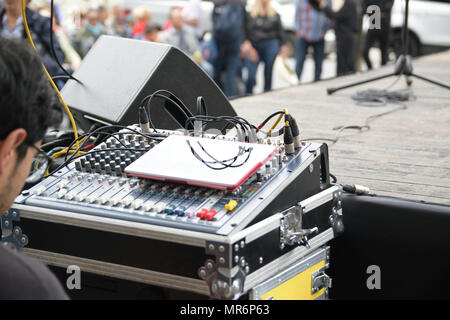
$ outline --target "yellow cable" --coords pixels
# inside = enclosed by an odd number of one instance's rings
[[[51,156],[52,159],[55,159],[59,157],[68,153],[69,154],[73,154],[77,151],[73,150],[66,151],[68,150],[63,150],[61,151],[56,153]],[[85,152],[78,151],[78,154],[83,155]]]
[[[68,153],[71,154],[75,153],[78,149],[79,148],[71,149],[66,148],[52,155],[51,156],[52,159],[55,159],[62,155],[64,155]],[[79,143],[83,143],[87,138],[86,136],[79,141]],[[86,153],[82,151],[79,151],[76,153],[81,155]]]
[[[280,114],[273,126],[270,128],[266,135],[266,138],[270,135],[273,129],[277,126],[281,119],[284,115],[283,113],[281,114]]]
[[[57,87],[47,70],[44,64],[43,63],[43,68],[46,75],[57,94],[65,109],[65,110],[69,117],[72,127],[74,131],[74,136],[77,141],[78,138],[78,134],[75,121],[68,107],[62,97],[60,92]],[[25,30],[28,37],[29,41],[36,53],[38,53],[31,36],[27,21],[26,14],[26,9],[25,0],[22,0],[22,15],[24,23]],[[80,142],[76,141],[75,145],[78,149],[79,144],[79,143]],[[52,30],[49,31],[52,32]]]

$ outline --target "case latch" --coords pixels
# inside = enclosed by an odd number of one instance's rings
[[[316,227],[309,229],[302,229],[302,222],[303,208],[300,206],[294,206],[286,211],[286,212],[281,220],[280,227],[280,238],[281,246],[288,245],[303,245],[309,248],[310,246],[308,241],[308,237],[318,232],[318,228]]]
[[[325,271],[328,267],[329,266],[325,266],[312,274],[312,294],[316,293],[322,289],[326,289],[331,288],[332,284],[332,279],[325,272]]]

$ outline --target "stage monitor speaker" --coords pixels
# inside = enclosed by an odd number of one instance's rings
[[[81,128],[87,131],[93,123],[114,124],[126,125],[138,123],[139,115],[139,107],[145,97],[159,90],[168,90],[174,95],[169,95],[172,99],[176,97],[183,102],[187,109],[193,114],[197,114],[197,97],[202,96],[206,104],[208,115],[219,116],[236,116],[235,112],[227,98],[211,78],[190,58],[177,48],[170,45],[110,36],[101,36],[88,53],[74,75],[82,84],[70,79],[61,91],[63,97]],[[166,129],[178,129],[185,116],[183,112],[174,106],[169,100],[157,97],[151,100],[150,116],[155,127]]]
[[[329,293],[332,300],[353,300],[357,299],[370,300],[407,300],[450,299],[450,234],[450,205],[434,204],[383,196],[358,196],[350,194],[344,194],[342,201],[343,217],[345,229],[341,235],[331,241],[330,269],[326,272],[333,278],[333,286]]]

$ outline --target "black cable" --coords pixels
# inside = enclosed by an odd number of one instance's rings
[[[259,126],[258,124],[257,131],[257,132],[263,127],[264,127],[267,122],[269,121],[274,117],[281,114],[285,114],[285,112],[283,111],[280,111],[276,112],[267,117]]]
[[[107,135],[112,136],[117,140],[124,146],[126,147],[120,140],[119,138],[115,137],[115,135],[122,134],[128,134],[124,132],[117,132],[115,133],[105,132],[101,130],[112,128],[126,129],[133,133],[140,135],[148,139],[158,140],[162,140],[167,137],[167,135],[147,133],[143,133],[127,127],[126,126],[116,125],[106,125],[108,126],[103,126],[96,129],[88,134],[78,137],[78,139],[73,141],[69,146],[68,148],[71,149],[71,148],[76,142],[77,141],[82,139],[86,136],[88,138],[84,141],[82,143],[76,151],[75,154],[79,152],[82,147],[84,147],[85,144],[89,139],[91,137],[96,133],[104,134]]]
[[[57,139],[41,145],[41,149],[47,152],[48,152],[56,147],[65,146],[73,141],[73,138],[60,138],[62,139]]]
[[[227,164],[222,161],[216,159],[207,152],[201,144],[197,140],[197,142],[204,152],[216,162],[209,162],[204,160],[194,149],[191,144],[189,140],[186,140],[187,143],[191,150],[191,151],[196,158],[209,168],[215,170],[222,170],[228,168],[234,168],[239,167],[245,164],[248,160],[253,149],[252,147],[248,148],[244,148],[240,146],[238,155],[233,158],[230,158],[233,160],[231,164]],[[245,153],[248,153],[247,158],[240,164],[234,165],[234,164],[239,157]],[[221,167],[214,167],[209,164],[211,163],[220,164],[223,166]]]
[[[390,103],[403,103],[404,101],[408,101],[413,98],[412,93],[410,89],[405,89],[393,91],[389,91],[384,89],[380,90],[376,89],[369,89],[367,90],[359,91],[354,95],[352,95],[352,99],[355,100],[358,105],[371,107],[376,106],[384,106]]]
[[[330,173],[329,172],[330,177],[334,180],[331,182],[336,183],[337,183],[337,179],[336,176]]]
[[[398,90],[394,91],[369,89],[369,90],[360,91],[351,97],[356,101],[357,105],[365,107],[382,107],[388,104],[399,104],[401,105],[388,111],[373,115],[366,118],[363,125],[355,125],[339,126],[332,129],[338,131],[334,139],[330,138],[308,138],[303,140],[316,140],[329,141],[334,144],[338,142],[343,131],[350,129],[363,130],[371,130],[370,123],[371,122],[381,117],[398,111],[407,109],[407,105],[406,102],[415,98],[412,94],[411,90],[407,89]],[[391,87],[399,80],[397,79],[391,86]]]
[[[234,117],[224,116],[217,116],[219,117],[213,116],[203,116],[199,115],[201,116],[196,116],[190,117],[186,120],[184,129],[188,131],[189,124],[193,124],[196,120],[200,121],[205,122],[205,126],[208,122],[227,122],[227,126],[225,128],[230,124],[232,125],[238,130],[237,126],[239,121],[233,118]]]
[[[50,77],[52,78],[52,80],[67,79],[71,79],[71,76],[65,75],[58,75]]]
[[[199,141],[197,141],[197,142],[200,147],[205,153],[208,156],[215,161],[204,161],[207,163],[220,163],[227,166],[232,167],[234,167],[232,165],[237,159],[240,156],[247,152],[249,148],[245,148],[241,146],[239,146],[239,148],[238,155],[232,158],[225,160],[218,160],[207,152],[204,147],[203,147]],[[230,161],[232,161],[232,163],[231,164],[227,164],[225,163]]]
[[[203,115],[207,116],[208,114],[208,113],[205,101],[203,97],[202,96],[198,96],[200,97],[197,97],[197,104],[196,102],[197,110],[197,115]]]
[[[149,122],[151,126],[154,131],[157,131],[151,119],[151,115],[150,111],[151,103],[154,97],[164,98],[166,100],[170,102],[174,105],[184,114],[187,119],[188,117],[193,116],[192,114],[186,106],[176,95],[169,91],[167,90],[161,89],[156,91],[152,94],[145,97],[143,99],[141,102],[141,106],[145,106],[147,110],[147,113],[149,117]],[[174,100],[170,97],[164,95],[161,93],[165,93],[170,95],[174,97]],[[189,112],[189,115],[186,113]],[[147,102],[145,101],[148,100]]]
[[[50,47],[53,56],[55,60],[60,68],[67,76],[69,78],[76,81],[77,82],[82,85],[81,81],[74,77],[63,67],[58,58],[54,47],[53,32],[53,27],[54,7],[54,0],[51,0],[50,7],[51,11],[50,16]],[[56,76],[51,78],[54,79],[52,78],[59,79],[58,76]]]

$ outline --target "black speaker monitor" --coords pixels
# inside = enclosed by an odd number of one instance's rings
[[[215,83],[194,61],[181,51],[173,46],[145,41],[108,36],[101,36],[88,53],[74,75],[82,84],[70,79],[61,91],[63,97],[70,108],[76,120],[83,130],[87,131],[93,123],[115,124],[126,125],[138,123],[139,115],[138,108],[145,97],[159,90],[169,90],[173,95],[168,97],[180,99],[192,114],[197,114],[196,102],[199,96],[203,97],[207,107],[208,115],[219,116],[236,116],[235,111],[224,94]],[[175,129],[180,127],[179,122],[185,117],[182,111],[175,107],[169,100],[161,98],[154,98],[151,104],[150,117],[156,128]]]

